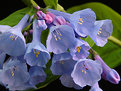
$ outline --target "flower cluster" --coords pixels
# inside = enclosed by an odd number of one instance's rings
[[[108,38],[112,33],[113,26],[112,25],[112,21],[108,19],[96,21],[96,16],[94,12],[90,9],[89,8],[87,9],[81,10],[73,13],[73,14],[62,12],[56,10],[50,9],[45,13],[41,11],[37,11],[36,15],[37,17],[33,21],[33,26],[32,30],[28,31],[33,35],[32,41],[26,44],[26,41],[24,37],[28,35],[28,32],[24,32],[24,35],[22,35],[22,30],[31,22],[29,21],[28,23],[29,15],[26,14],[21,20],[18,24],[13,27],[12,27],[5,25],[0,25],[0,83],[10,90],[14,91],[17,90],[23,90],[31,88],[35,88],[38,83],[44,82],[46,78],[46,74],[43,69],[46,69],[46,65],[48,61],[52,58],[52,64],[50,68],[53,74],[56,75],[60,75],[60,79],[62,84],[67,87],[78,89],[81,89],[86,86],[91,86],[91,87],[90,91],[101,91],[103,90],[99,87],[98,82],[101,78],[101,77],[115,84],[118,84],[120,80],[120,77],[117,72],[106,65],[100,57],[99,55],[95,54],[94,60],[88,58],[89,54],[89,50],[92,48],[90,46],[86,41],[82,40],[88,36],[94,41],[97,46],[103,47],[107,42]],[[49,33],[46,42],[46,48],[41,42],[41,32],[47,29],[48,28],[49,29]],[[50,56],[50,54],[51,53],[54,55]],[[6,59],[7,56],[7,61]]]

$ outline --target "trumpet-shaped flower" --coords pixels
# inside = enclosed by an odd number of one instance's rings
[[[54,54],[52,61],[52,63],[51,68],[50,68],[53,74],[57,75],[61,75],[65,73],[69,73],[73,70],[74,64],[75,66],[76,61],[73,60],[71,55],[67,52],[66,53],[58,54]]]
[[[37,28],[37,20],[34,20],[33,25],[33,39],[31,43],[29,43],[24,57],[29,65],[32,66],[40,66],[42,67],[48,62],[46,61],[50,59],[50,57],[49,53],[45,47],[40,41],[40,35],[42,30],[40,31],[39,29],[41,29],[39,28]],[[40,26],[42,27],[44,26]],[[44,29],[42,28],[41,28],[42,29]]]
[[[19,62],[21,61],[16,58],[11,58],[7,61],[8,62],[3,65],[3,69],[1,75],[2,83],[9,86],[14,86],[21,85],[29,80],[29,73],[27,71],[27,65],[25,63]]]
[[[32,66],[34,67],[30,67],[29,71],[30,75],[30,79],[29,83],[33,85],[36,85],[41,82],[45,81],[46,77],[46,75],[43,69],[43,68],[36,66]]]
[[[25,15],[17,25],[7,30],[5,30],[7,31],[1,34],[0,35],[0,50],[4,52],[9,55],[14,56],[19,56],[25,53],[25,50],[26,46],[24,37],[21,32],[21,31],[25,26],[29,17],[29,15]]]
[[[77,39],[77,43],[75,44],[75,48],[71,48],[70,51],[71,55],[72,55],[74,60],[84,59],[84,58],[88,57],[89,53],[88,51],[90,48],[89,44],[83,40],[79,39]]]
[[[66,20],[70,22],[73,27],[75,31],[79,36],[84,37],[88,35],[88,32],[93,31],[94,27],[94,24],[96,20],[96,16],[94,12],[90,9],[88,9],[90,8],[86,9],[74,12],[75,13],[71,14],[66,13],[51,9],[48,9],[48,10],[56,15],[60,15],[64,17]]]
[[[103,47],[107,42],[109,36],[111,36],[113,28],[112,23],[112,21],[107,19],[108,20],[103,20],[97,21],[95,22],[95,26],[94,31],[89,33],[89,35],[96,44],[98,46],[99,46]]]
[[[114,84],[118,84],[120,80],[120,77],[117,71],[113,69],[112,69],[107,65],[106,65],[99,55],[96,54],[95,57],[95,59],[99,61],[101,64],[103,69],[102,76],[104,79],[109,81],[110,82]]]
[[[60,54],[54,54],[52,61],[52,63],[51,68],[50,68],[53,74],[56,75],[62,75],[60,78],[61,82],[64,86],[72,88],[72,87],[76,89],[81,89],[81,87],[74,83],[74,82],[71,76],[71,73],[73,69],[76,62],[76,61],[73,60],[71,55],[67,52]]]
[[[97,61],[94,61],[90,59],[81,59],[75,64],[74,69],[71,74],[71,76],[76,84],[82,87],[86,86],[87,85],[92,86],[101,79],[102,69],[102,67],[100,63],[97,63]]]
[[[68,25],[64,18],[58,16],[58,18],[57,16],[53,22],[53,26],[52,24],[50,28],[50,32],[49,34],[46,42],[47,48],[49,52],[52,52],[56,54],[62,53],[66,52],[68,48],[70,48],[74,47],[75,40],[75,36],[74,31],[72,27]]]

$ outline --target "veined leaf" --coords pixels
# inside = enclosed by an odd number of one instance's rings
[[[113,32],[112,36],[113,36],[119,40],[121,40],[121,15],[119,14],[115,11],[109,7],[101,3],[95,2],[91,2],[93,3],[88,3],[77,6],[75,6],[71,8],[68,9],[67,12],[72,13],[76,11],[81,10],[87,8],[91,8],[96,14],[98,20],[109,19],[111,19],[113,24]],[[93,49],[97,51],[106,63],[111,67],[115,67],[120,64],[121,64],[121,47],[118,46],[118,45],[114,43],[116,41],[110,41],[103,47],[99,47],[95,45],[94,44]]]

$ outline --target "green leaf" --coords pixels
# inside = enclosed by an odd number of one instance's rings
[[[46,6],[53,9],[57,9],[58,0],[43,0]]]
[[[95,43],[94,42],[88,35],[87,38],[82,38],[83,40],[87,42],[90,46],[91,47],[93,47]]]
[[[88,3],[77,6],[75,6],[73,7],[68,9],[67,12],[72,13],[76,11],[81,10],[86,8],[90,8],[96,13],[97,19],[97,20],[110,19],[112,20],[113,26],[113,32],[112,36],[118,39],[119,40],[121,40],[121,15],[119,14],[115,11],[109,7],[101,3],[95,2],[91,2],[93,3]],[[102,48],[95,45],[94,44],[93,49],[97,51],[103,59],[109,66],[113,68],[114,67],[119,66],[117,65],[121,64],[121,48],[117,43],[116,45],[115,41],[110,41],[103,47]]]
[[[0,25],[6,25],[13,26],[17,24],[22,18],[25,14],[29,12],[31,9],[30,7],[25,7],[27,8],[24,8],[14,12],[15,13],[10,14],[9,16],[2,20],[0,20]],[[34,12],[30,14],[32,14],[35,12],[33,11]]]

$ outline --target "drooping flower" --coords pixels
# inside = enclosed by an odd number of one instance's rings
[[[25,50],[26,46],[24,37],[21,32],[21,31],[25,26],[29,17],[30,16],[26,14],[16,26],[9,28],[11,29],[5,30],[7,31],[1,34],[0,35],[0,50],[4,52],[9,55],[14,56],[19,56],[24,54],[25,52]]]
[[[104,79],[109,81],[110,82],[114,84],[118,84],[120,80],[120,77],[117,71],[113,69],[112,69],[107,65],[105,63],[101,58],[100,56],[96,54],[95,57],[95,59],[99,61],[101,64],[103,69],[102,76]]]
[[[102,47],[107,43],[109,35],[110,36],[111,36],[113,28],[112,21],[107,19],[106,20],[102,20],[98,21],[95,22],[95,26],[94,31],[89,33],[89,35],[96,44],[97,46],[101,46]]]
[[[1,75],[2,83],[6,86],[20,86],[24,83],[26,83],[29,79],[29,73],[27,71],[27,65],[25,63],[19,62],[21,61],[16,58],[10,58],[3,66],[3,71],[2,69]]]
[[[47,62],[47,60],[51,59],[50,58],[49,52],[47,50],[44,45],[40,42],[40,35],[42,30],[39,30],[40,28],[38,28],[37,27],[37,20],[35,19],[33,23],[33,39],[31,43],[29,43],[24,57],[25,58],[27,63],[31,66],[39,66],[43,67]],[[39,27],[46,27],[42,25],[42,26]],[[43,29],[45,28],[41,28],[41,29]]]
[[[62,53],[66,52],[68,48],[72,48],[74,46],[75,40],[75,35],[72,27],[68,25],[68,24],[65,20],[65,19],[59,16],[57,16],[53,22],[53,23],[50,27],[50,32],[47,39],[46,43],[48,51],[51,52],[55,53],[56,54]]]
[[[99,85],[100,84],[96,83],[92,86],[91,85],[91,89],[88,91],[103,91],[99,86]]]
[[[88,9],[90,8],[86,9],[74,12],[73,14],[69,14],[64,12],[56,11],[58,10],[48,9],[48,10],[56,15],[60,15],[64,17],[66,20],[70,22],[70,23],[73,27],[75,31],[79,36],[84,37],[88,35],[88,32],[93,31],[94,27],[94,24],[96,20],[96,16],[94,12],[90,9]]]
[[[77,39],[77,43],[75,44],[75,48],[71,48],[70,51],[71,55],[72,55],[74,60],[77,60],[87,58],[89,54],[88,49],[89,51],[90,47],[88,43],[83,40],[79,39]]]
[[[58,54],[54,54],[52,61],[52,63],[51,68],[50,68],[53,74],[56,75],[61,75],[60,79],[62,84],[67,87],[73,88],[72,87],[76,89],[81,89],[81,87],[74,83],[74,82],[71,76],[71,73],[73,69],[76,62],[76,61],[73,60],[71,55],[67,52],[66,53]]]
[[[74,69],[71,74],[71,76],[76,84],[82,87],[86,86],[87,85],[92,86],[101,79],[102,69],[101,64],[96,61],[94,61],[90,59],[79,59],[81,60],[77,60],[79,61],[75,64]]]
[[[46,75],[42,67],[36,66],[32,66],[31,68],[30,66],[29,72],[30,76],[30,80],[29,83],[33,85],[37,85],[37,84],[42,82],[45,81],[46,77]]]
[[[67,73],[71,73],[71,71],[72,71],[74,66],[76,62],[76,61],[73,60],[71,55],[67,52],[66,53],[58,54],[54,54],[52,61],[52,63],[51,68],[50,68],[53,74],[56,75],[61,75]]]

